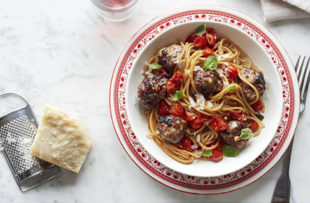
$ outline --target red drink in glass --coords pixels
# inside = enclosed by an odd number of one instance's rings
[[[137,0],[91,0],[100,16],[104,18],[105,19],[112,21],[122,21],[126,19],[132,15],[136,9],[137,4]]]

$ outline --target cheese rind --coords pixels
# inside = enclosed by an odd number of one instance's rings
[[[79,173],[81,167],[86,157],[91,146],[91,140],[82,123],[78,120],[69,116],[61,110],[53,107],[47,106],[45,109],[40,126],[39,126],[37,134],[31,149],[31,155],[32,155],[43,160],[72,171],[76,173]]]

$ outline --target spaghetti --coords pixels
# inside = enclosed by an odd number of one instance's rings
[[[220,161],[225,153],[225,149],[235,152],[237,148],[241,148],[251,137],[259,135],[261,130],[264,126],[260,112],[264,112],[264,104],[261,99],[262,93],[265,89],[262,76],[261,70],[255,66],[249,57],[235,44],[226,38],[221,38],[216,43],[216,32],[211,28],[207,29],[205,24],[198,27],[195,33],[189,36],[186,41],[172,46],[162,48],[150,57],[144,69],[145,78],[149,74],[165,74],[166,79],[162,80],[163,88],[168,93],[156,104],[154,97],[155,92],[142,91],[145,85],[138,90],[140,102],[144,103],[143,98],[153,94],[152,102],[155,102],[146,112],[150,132],[148,136],[168,155],[175,160],[184,164],[190,164],[196,159]],[[161,133],[166,131],[159,128],[159,124],[166,121],[161,118],[171,114],[186,121],[186,125],[175,125],[178,130],[180,140],[176,142],[169,141]],[[155,79],[152,83],[152,91],[158,90],[158,86],[154,87]],[[170,130],[174,126],[169,124],[165,126]],[[237,123],[243,127],[230,129],[230,127],[236,127]],[[158,66],[150,70],[150,64]],[[172,117],[168,116],[170,124]],[[227,152],[230,157],[235,156]]]

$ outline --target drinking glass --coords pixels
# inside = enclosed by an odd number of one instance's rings
[[[137,7],[137,0],[91,0],[95,8],[95,9],[101,17],[107,20],[112,21],[121,21],[125,20],[131,16],[135,11]]]

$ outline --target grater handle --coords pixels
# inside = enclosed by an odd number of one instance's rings
[[[17,94],[13,93],[3,93],[5,94],[0,94],[0,101],[3,102],[1,101],[5,102],[0,104],[2,105],[0,106],[5,106],[4,109],[1,110],[4,112],[0,112],[1,114],[0,118],[4,117],[14,111],[15,111],[19,110],[28,106],[30,107],[30,106],[26,100],[21,96]],[[9,100],[11,99],[16,99],[14,100]]]
[[[9,92],[9,93],[0,94],[0,99],[3,98],[13,96],[11,97],[15,97],[21,100],[24,104],[25,105],[15,109],[15,110],[19,110],[23,108],[27,109],[28,112],[27,112],[30,117],[32,122],[36,125],[37,128],[38,124],[38,123],[34,115],[33,111],[31,107],[27,101],[26,99],[25,99],[21,96],[15,93],[13,93]],[[6,116],[6,115],[11,113],[12,111],[2,116],[0,116],[0,118]],[[0,152],[1,150],[1,145],[2,147],[1,143],[1,139],[0,142]]]
[[[21,96],[15,93],[3,93],[5,94],[0,94],[0,97],[5,97],[12,96],[17,97],[23,101],[26,105],[29,105],[27,101]]]

